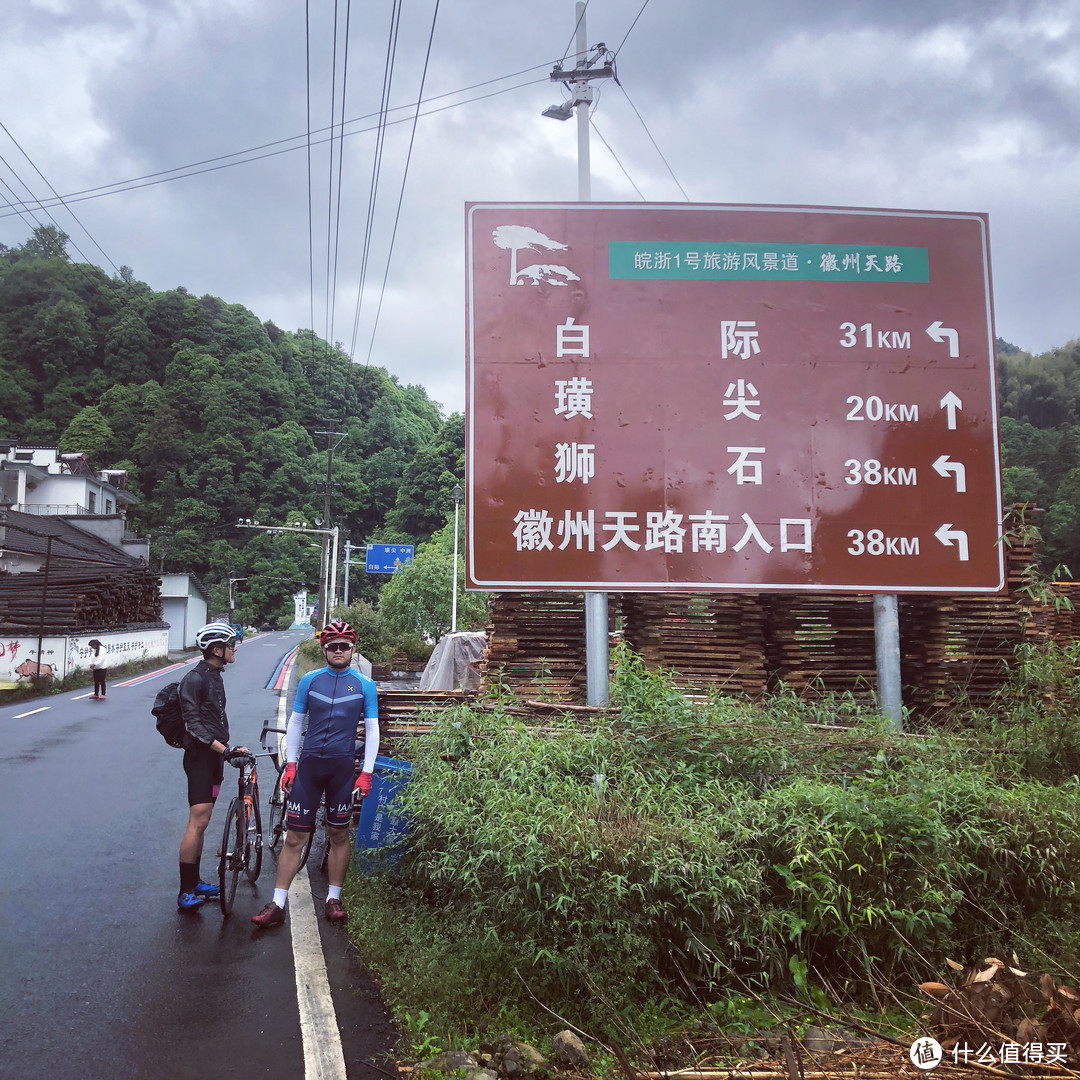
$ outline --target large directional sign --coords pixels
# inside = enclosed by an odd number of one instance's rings
[[[988,229],[984,214],[835,208],[593,204],[469,204],[467,208],[467,431],[469,584],[481,589],[814,589],[876,591],[997,591],[1004,585]]]

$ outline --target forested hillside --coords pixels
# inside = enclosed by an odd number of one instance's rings
[[[998,392],[1001,412],[1000,429],[1004,503],[1025,502],[1047,511],[1041,525],[1043,537],[1041,561],[1047,573],[1060,564],[1067,565],[1076,576],[1080,576],[1080,340],[1073,339],[1065,346],[1037,356],[1028,355],[998,339]]]
[[[320,554],[308,536],[274,536],[234,527],[239,517],[274,524],[313,519],[322,512],[327,440],[331,419],[343,435],[334,452],[334,522],[352,542],[423,542],[453,514],[452,487],[463,478],[464,423],[460,414],[445,419],[420,386],[401,386],[384,369],[358,365],[309,331],[285,331],[213,296],[194,297],[182,287],[156,293],[124,267],[116,278],[91,265],[71,263],[65,252],[65,235],[51,227],[39,227],[22,247],[0,249],[0,437],[23,442],[58,442],[63,451],[87,451],[93,468],[128,468],[129,486],[142,500],[129,516],[130,529],[151,537],[154,567],[195,573],[215,587],[230,577],[248,577],[237,597],[237,613],[254,622],[292,612],[291,595],[302,582],[317,590]],[[366,598],[372,599],[377,584],[360,575]],[[222,607],[225,592],[215,588],[215,603]]]

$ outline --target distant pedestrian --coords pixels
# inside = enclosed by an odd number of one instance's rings
[[[106,699],[106,676],[108,665],[107,657],[102,642],[95,638],[88,642],[91,652],[89,664],[93,674],[94,684],[94,692],[90,695],[92,699]]]

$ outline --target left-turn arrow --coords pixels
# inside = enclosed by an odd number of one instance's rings
[[[953,529],[952,523],[948,523],[939,527],[933,535],[945,546],[951,546],[955,543],[958,547],[959,561],[968,561],[968,539],[965,531]]]
[[[966,468],[962,463],[950,461],[948,455],[943,454],[933,462],[932,467],[940,476],[945,477],[950,473],[955,473],[956,492],[961,493],[966,492]]]

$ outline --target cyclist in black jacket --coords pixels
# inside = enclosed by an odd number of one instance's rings
[[[229,624],[213,621],[196,632],[196,643],[204,658],[180,681],[179,694],[181,711],[187,731],[183,763],[188,785],[189,819],[179,848],[180,891],[177,898],[178,909],[193,911],[220,892],[218,887],[202,881],[199,868],[204,837],[223,778],[223,762],[248,751],[246,747],[230,747],[222,669],[235,660],[235,631]]]

